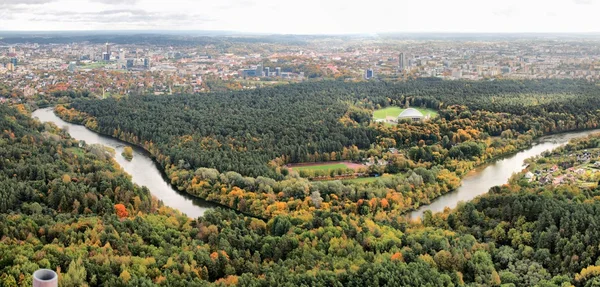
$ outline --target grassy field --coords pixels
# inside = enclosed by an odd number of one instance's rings
[[[398,117],[399,114],[405,110],[405,109],[398,107],[388,107],[383,109],[377,110],[374,111],[374,118],[375,120],[380,119],[385,119],[387,116]],[[430,115],[431,118],[435,117],[439,116],[438,115],[437,111],[431,109],[423,108],[413,108],[421,112],[424,116]]]
[[[346,169],[348,168],[346,164],[339,163],[341,164],[330,164],[316,165],[300,166],[296,166],[291,169],[298,171],[303,170],[327,170],[327,171],[331,170],[342,169]]]

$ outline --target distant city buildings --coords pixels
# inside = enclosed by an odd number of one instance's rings
[[[110,61],[111,56],[110,47],[109,43],[106,43],[105,46],[105,51],[103,53],[103,60],[106,61]]]
[[[245,69],[243,70],[242,71],[242,76],[243,78],[252,77],[256,77],[257,75],[257,70],[255,69]]]
[[[374,77],[374,73],[373,69],[367,69],[365,72],[365,79],[367,79],[368,80],[373,78]]]
[[[405,58],[404,53],[400,53],[399,56],[398,70],[400,71],[404,71],[405,67]]]
[[[263,68],[262,64],[258,64],[256,68],[256,76],[261,77],[263,76]]]
[[[104,88],[112,95],[149,92],[156,94],[208,92],[213,87],[225,89],[249,89],[272,84],[277,81],[300,82],[309,79],[331,78],[349,80],[365,80],[377,79],[392,81],[423,77],[434,77],[447,80],[529,79],[580,79],[600,82],[600,39],[559,39],[554,40],[532,39],[506,40],[475,40],[468,43],[450,40],[433,41],[388,39],[382,43],[365,41],[361,39],[346,39],[333,46],[331,41],[311,41],[300,47],[283,43],[259,43],[261,49],[255,49],[254,44],[231,42],[231,50],[225,51],[216,45],[195,43],[172,46],[145,43],[115,44],[86,42],[62,44],[43,44],[27,43],[4,45],[0,44],[0,80],[7,88],[19,91],[27,90],[29,95],[67,89],[88,90],[92,94],[100,97],[102,93],[100,85],[111,85]],[[224,81],[224,85],[209,85],[215,81]]]

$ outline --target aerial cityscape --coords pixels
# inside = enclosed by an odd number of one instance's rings
[[[600,32],[597,23],[600,0],[479,1],[475,0],[370,1],[182,0],[4,0],[0,2],[0,287],[187,286],[344,286],[585,287],[600,286]]]
[[[391,35],[367,37],[347,37],[325,36],[305,38],[273,37],[248,36],[244,37],[178,37],[176,44],[168,42],[176,36],[154,36],[149,38],[134,34],[131,38],[117,37],[118,43],[107,42],[116,37],[73,37],[60,43],[48,43],[49,39],[38,37],[5,37],[0,46],[0,74],[5,92],[22,95],[27,98],[50,94],[56,91],[85,91],[96,97],[122,96],[128,94],[142,94],[205,93],[210,91],[251,89],[278,84],[320,80],[338,80],[350,82],[367,80],[378,81],[405,81],[418,78],[436,78],[444,80],[545,79],[580,79],[597,82],[600,78],[600,37],[583,36],[566,39],[553,35],[502,39],[479,39],[475,36],[460,40],[436,39],[431,40],[405,39]]]

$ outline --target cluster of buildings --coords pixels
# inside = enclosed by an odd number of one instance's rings
[[[303,81],[309,79],[340,79],[348,81],[370,80],[374,79],[394,81],[423,77],[435,77],[448,80],[466,79],[475,80],[499,78],[522,79],[544,79],[548,78],[600,80],[600,39],[539,39],[468,41],[444,40],[406,40],[375,38],[306,38],[301,44],[283,42],[230,42],[227,47],[218,44],[186,45],[100,43],[81,42],[62,44],[39,44],[27,42],[19,44],[3,44],[0,38],[0,83],[21,92],[32,88],[34,93],[44,93],[48,86],[59,85],[74,89],[95,89],[94,94],[99,96],[107,91],[124,94],[133,90],[144,93],[173,93],[177,92],[198,93],[219,89],[250,89],[283,81],[287,83]]]
[[[590,163],[593,159],[597,159],[599,155],[586,150],[577,154],[570,154],[568,157],[574,161],[565,161],[559,164],[553,164],[552,166],[541,168],[525,173],[524,177],[527,181],[537,183],[541,185],[556,185],[576,182],[580,178],[589,170],[594,169],[596,173],[600,167],[600,161],[596,161],[592,164]]]
[[[244,69],[239,72],[240,76],[245,79],[250,77],[267,78],[274,78],[272,77],[281,78],[290,78],[295,74],[288,72],[282,72],[281,67],[275,67],[274,71],[271,71],[270,67],[265,67],[261,64],[259,64],[254,67],[249,69]],[[294,76],[301,78],[304,77],[304,72],[301,72]]]
[[[151,53],[147,53],[138,49],[129,50],[126,48],[121,48],[115,51],[111,50],[111,43],[106,43],[103,50],[97,53],[96,49],[88,49],[81,54],[78,61],[72,61],[69,63],[74,65],[69,69],[77,67],[77,62],[79,62],[84,69],[86,65],[93,65],[93,63],[105,64],[105,66],[111,65],[111,68],[124,70],[141,69],[150,69],[150,59]]]
[[[429,77],[440,78],[446,80],[481,80],[498,78],[515,79],[584,79],[592,81],[600,80],[600,39],[572,40],[538,40],[486,41],[477,42],[453,41],[420,41],[398,42],[395,49],[384,49],[373,44],[360,47],[364,50],[359,53],[354,49],[350,55],[337,54],[340,60],[351,58],[358,64],[364,65],[359,75],[365,80],[378,79],[390,80]],[[388,42],[382,41],[379,45],[392,46]]]

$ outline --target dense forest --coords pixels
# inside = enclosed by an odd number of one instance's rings
[[[461,130],[473,128],[490,136],[500,136],[501,131],[510,130],[520,133],[533,132],[545,133],[594,127],[597,123],[600,87],[585,81],[504,81],[482,82],[414,81],[396,84],[386,83],[365,83],[321,82],[282,86],[247,91],[215,93],[200,96],[188,95],[163,96],[159,97],[133,96],[126,99],[77,100],[70,106],[95,118],[92,129],[141,145],[149,142],[161,152],[163,165],[181,163],[192,168],[206,167],[224,171],[233,171],[249,176],[265,176],[277,178],[275,171],[267,165],[273,159],[283,157],[286,163],[321,161],[324,154],[337,153],[336,159],[340,159],[344,148],[368,149],[382,138],[390,138],[395,141],[388,145],[398,147],[414,146],[422,139],[428,144],[441,143],[445,135],[452,140]],[[441,117],[423,127],[408,125],[392,130],[370,125],[372,109],[394,105],[407,105],[441,109]],[[455,105],[469,108],[448,109]]]
[[[421,249],[422,241],[429,240],[429,230],[405,234],[406,226],[397,223],[393,225],[374,222],[370,215],[348,214],[317,210],[295,215],[287,214],[277,215],[267,221],[241,216],[231,211],[215,210],[198,219],[190,219],[152,199],[146,189],[134,185],[112,160],[110,151],[98,146],[83,146],[53,125],[40,123],[30,118],[22,105],[15,109],[0,105],[0,122],[3,128],[0,144],[2,162],[0,166],[1,202],[0,218],[0,286],[31,286],[31,273],[40,267],[58,270],[61,286],[186,286],[215,284],[219,285],[270,286],[279,285],[388,286],[409,285],[451,286],[464,284],[463,273],[436,268],[430,256],[412,251]],[[463,272],[467,279],[493,275],[493,267],[488,254],[478,251]],[[468,236],[439,233],[441,239],[461,248],[478,249],[478,243]]]
[[[359,211],[363,214],[379,205],[383,206],[381,213],[398,216],[456,188],[461,177],[474,167],[484,162],[529,146],[536,137],[544,134],[569,130],[596,128],[600,122],[596,94],[600,88],[590,83],[567,81],[534,81],[460,82],[414,81],[403,83],[355,83],[326,82],[291,85],[247,91],[209,94],[201,96],[134,96],[117,100],[77,100],[68,107],[58,106],[55,112],[65,120],[84,124],[89,128],[141,146],[150,151],[179,190],[264,218],[283,213],[301,210],[317,203],[320,208],[350,214]],[[386,166],[370,166],[366,173],[373,175],[387,173],[393,175],[369,184],[347,185],[336,182],[310,182],[296,177],[322,177],[324,173],[298,174],[285,167],[288,163],[338,160],[359,161],[367,158],[378,158],[387,162]],[[393,126],[371,122],[372,109],[393,105],[404,106],[408,105],[436,108],[440,117],[421,123],[401,122]],[[504,111],[499,111],[488,98],[506,102]],[[521,112],[522,106],[526,106],[530,112]],[[390,148],[400,149],[395,155]]]
[[[427,214],[424,220],[425,225],[471,235],[479,242],[485,242],[495,249],[491,252],[500,281],[507,286],[554,286],[542,282],[549,280],[560,286],[597,286],[600,282],[600,254],[598,236],[598,226],[600,205],[598,199],[600,192],[597,181],[600,175],[600,171],[594,163],[600,161],[600,134],[574,140],[567,145],[545,154],[541,157],[528,160],[530,170],[551,170],[555,174],[562,174],[572,172],[573,179],[562,184],[542,184],[523,179],[521,174],[515,175],[507,185],[493,188],[490,193],[475,200],[461,205],[454,211],[435,215]],[[591,179],[595,181],[590,185],[581,183]],[[554,169],[546,168],[555,165]],[[574,168],[574,164],[580,168]]]
[[[164,168],[171,182],[182,191],[215,201],[256,217],[218,209],[206,213],[202,218],[191,219],[153,199],[146,188],[134,185],[113,160],[114,151],[76,141],[54,125],[42,124],[30,118],[24,105],[0,108],[0,286],[31,286],[31,273],[38,268],[58,269],[62,286],[233,286],[595,286],[600,283],[600,242],[596,239],[600,172],[594,172],[594,161],[600,161],[600,135],[578,140],[542,157],[528,160],[530,169],[546,170],[556,164],[558,174],[571,173],[574,180],[543,185],[516,174],[506,185],[495,187],[488,194],[437,215],[426,212],[422,221],[409,221],[404,213],[459,186],[462,175],[481,163],[528,146],[541,134],[598,127],[598,87],[588,83],[565,81],[515,82],[440,82],[418,81],[396,84],[323,82],[199,96],[130,97],[117,100],[77,100],[69,107],[57,106],[56,111],[61,117],[139,145],[150,151]],[[371,157],[385,159],[387,166],[369,168],[369,172],[391,174],[366,184],[345,184],[339,181],[311,181],[284,167],[286,163],[344,159],[350,161]],[[439,117],[423,123],[401,122],[394,126],[371,122],[372,109],[393,105],[403,106],[407,104],[438,109]],[[593,153],[585,161],[586,172],[579,174],[574,168],[582,153]],[[288,124],[297,134],[288,133],[270,121]],[[220,160],[204,165],[210,154]]]
[[[448,275],[442,276],[424,262],[393,263],[391,252],[397,250],[403,232],[355,215],[348,216],[319,211],[301,219],[283,215],[264,221],[239,215],[231,211],[215,210],[198,219],[190,219],[152,199],[146,188],[134,185],[111,158],[111,151],[95,145],[83,146],[52,124],[41,124],[29,117],[24,107],[12,108],[0,104],[0,123],[3,128],[0,144],[0,286],[31,286],[31,273],[40,267],[58,270],[61,286],[203,286],[211,282],[220,285],[271,286],[281,284],[295,286],[299,284],[365,286],[371,284],[362,277],[363,272],[397,274],[384,280],[394,282],[430,282],[437,285],[459,280]],[[382,265],[374,263],[375,258],[388,263]],[[420,276],[423,271],[430,272],[430,276]],[[338,271],[347,269],[343,274]]]

